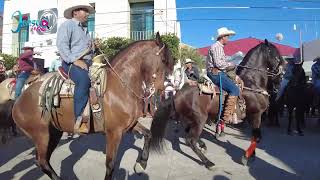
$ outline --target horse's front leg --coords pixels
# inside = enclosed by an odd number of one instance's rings
[[[261,123],[261,114],[263,113],[255,113],[248,117],[250,117],[253,124],[253,128],[252,132],[251,143],[249,147],[245,152],[244,156],[242,157],[242,161],[243,165],[247,165],[249,159],[256,157],[255,156],[255,152],[257,145],[261,139],[261,131],[260,127]]]
[[[106,133],[107,144],[106,151],[107,149],[106,156],[106,173],[105,180],[111,180],[112,178],[116,158],[118,149],[122,138],[122,131],[119,129],[115,129],[111,130],[107,130]]]
[[[136,161],[136,165],[135,163],[134,169],[136,173],[143,173],[147,166],[147,162],[149,157],[149,150],[151,138],[151,132],[141,124],[139,123],[138,122],[134,128],[133,127],[133,132],[137,132],[143,135],[144,137],[144,143],[143,150],[141,156],[138,156],[137,160]]]

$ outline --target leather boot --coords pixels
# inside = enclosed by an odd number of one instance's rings
[[[235,96],[228,96],[225,101],[224,109],[222,119],[223,119],[225,123],[230,123],[232,122],[233,114],[235,113],[236,107],[237,98],[239,97]]]

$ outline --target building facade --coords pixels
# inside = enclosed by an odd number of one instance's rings
[[[87,0],[96,10],[95,14],[91,14],[87,25],[90,35],[94,38],[123,37],[135,40],[143,40],[152,38],[155,32],[160,32],[161,34],[174,33],[180,38],[180,25],[177,21],[176,4],[175,0]],[[42,54],[37,57],[45,60],[45,67],[50,66],[52,60],[56,58],[55,54],[56,48],[56,34],[60,24],[66,20],[63,16],[64,9],[66,9],[66,0],[30,0],[26,1],[16,0],[7,0],[4,2],[3,23],[2,52],[18,56],[21,52],[21,48],[24,46],[25,42],[31,42],[37,51]]]

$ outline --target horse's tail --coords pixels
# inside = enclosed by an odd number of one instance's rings
[[[151,132],[152,136],[151,138],[150,149],[154,151],[161,152],[163,149],[163,143],[164,145],[163,138],[165,133],[166,127],[170,117],[171,111],[174,105],[173,99],[172,95],[171,97],[163,102],[155,113],[154,116],[151,127]]]

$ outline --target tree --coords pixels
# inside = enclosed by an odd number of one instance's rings
[[[1,52],[0,56],[1,56],[3,57],[5,62],[4,63],[5,66],[7,70],[12,69],[12,68],[17,62],[17,57],[10,55],[6,54],[2,54]]]
[[[184,46],[185,47],[181,47],[180,54],[180,58],[182,62],[185,62],[185,58],[186,59],[188,58],[193,60],[197,64],[200,69],[201,67],[201,69],[205,67],[205,65],[203,57],[199,54],[197,50],[193,48]]]
[[[180,56],[179,49],[180,42],[179,38],[175,35],[171,33],[170,33],[166,35],[162,35],[161,37],[161,40],[166,44],[171,51],[172,55],[176,62],[178,60]]]
[[[132,40],[126,38],[120,37],[110,37],[112,38],[104,39],[97,39],[99,45],[98,54],[100,54],[104,53],[108,58],[108,59],[112,59],[120,50],[128,46],[132,41]]]

